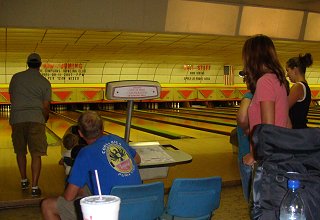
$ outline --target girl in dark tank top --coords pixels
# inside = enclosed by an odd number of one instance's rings
[[[311,92],[305,77],[306,68],[312,65],[313,61],[310,53],[306,53],[304,56],[300,55],[298,57],[294,57],[289,59],[286,64],[287,77],[289,78],[292,83],[294,83],[290,90],[289,97],[289,115],[291,122],[293,129],[307,128],[307,121],[308,123],[307,117],[311,100]]]

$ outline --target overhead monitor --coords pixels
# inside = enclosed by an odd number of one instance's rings
[[[122,81],[112,81],[107,83],[106,86],[106,93],[107,99],[114,100],[138,100],[155,99],[160,97],[160,89],[161,89],[160,85],[157,81],[139,80],[124,80]]]

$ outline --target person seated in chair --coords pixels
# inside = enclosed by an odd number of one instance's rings
[[[103,122],[100,116],[95,111],[88,111],[81,114],[78,120],[79,130],[79,134],[88,144],[86,147],[82,148],[76,158],[68,179],[68,184],[63,195],[55,198],[47,198],[42,201],[41,207],[43,218],[47,220],[58,219],[80,219],[81,211],[79,204],[80,198],[91,194],[95,195],[99,194],[95,176],[95,170],[97,170],[99,175],[101,190],[102,194],[106,195],[110,194],[112,187],[116,185],[133,185],[142,183],[138,168],[138,165],[141,161],[140,155],[121,138],[115,135],[103,135]],[[85,185],[89,189],[89,193],[84,193]]]
[[[61,150],[61,158],[59,162],[59,164],[64,166],[65,168],[65,173],[67,178],[68,178],[71,168],[77,155],[81,149],[83,147],[87,145],[86,141],[81,137],[80,136],[78,131],[79,129],[78,125],[71,125],[66,131],[62,139],[63,148]]]

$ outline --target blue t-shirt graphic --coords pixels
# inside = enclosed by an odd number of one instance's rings
[[[86,183],[93,195],[97,195],[98,191],[95,174],[95,170],[97,170],[99,175],[99,180],[102,194],[110,195],[111,188],[116,185],[127,185],[140,184],[142,183],[138,168],[133,158],[135,157],[136,151],[132,148],[121,138],[115,135],[104,135],[93,143],[83,148],[79,153],[72,168],[68,182],[82,188]]]

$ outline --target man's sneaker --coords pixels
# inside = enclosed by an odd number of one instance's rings
[[[32,187],[32,189],[31,193],[32,197],[40,197],[41,195],[41,191],[39,187]]]
[[[21,183],[21,189],[24,190],[28,189],[29,188],[29,184],[30,184],[28,180],[29,179],[25,180],[22,180]]]

